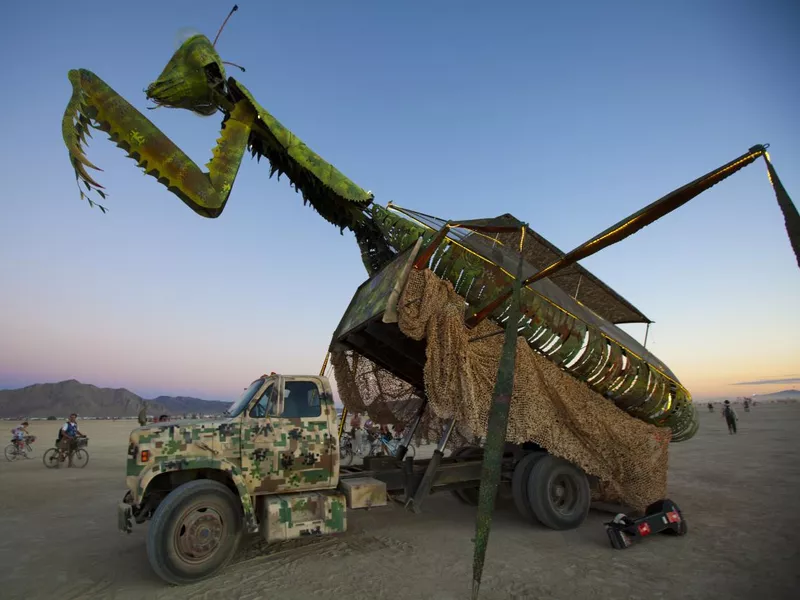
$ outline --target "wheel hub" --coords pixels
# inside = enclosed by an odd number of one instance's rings
[[[220,544],[224,527],[220,516],[216,511],[209,509],[199,509],[192,512],[185,517],[177,531],[176,547],[185,560],[196,562],[205,560],[217,550]]]
[[[550,487],[550,500],[554,509],[560,513],[566,515],[571,513],[574,509],[577,499],[577,491],[571,479],[567,476],[556,476],[552,481]]]

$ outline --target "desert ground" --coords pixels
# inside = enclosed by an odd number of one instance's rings
[[[46,470],[40,458],[54,438],[59,422],[37,421],[30,428],[38,438],[33,460],[0,461],[0,565],[0,596],[6,599],[166,599],[349,598],[458,599],[470,597],[475,508],[464,506],[448,494],[433,495],[420,516],[396,506],[349,513],[349,532],[340,536],[267,547],[257,537],[245,538],[234,562],[217,578],[184,587],[167,586],[150,571],[145,552],[145,526],[137,526],[130,536],[116,531],[116,507],[124,493],[125,458],[128,434],[135,421],[82,421],[81,428],[89,437],[90,462],[85,469]],[[800,586],[800,511],[796,510],[800,487],[800,404],[756,406],[749,414],[739,408],[740,434],[729,435],[719,412],[701,412],[701,430],[693,440],[673,445],[670,456],[670,497],[679,504],[687,519],[690,534],[682,538],[658,536],[621,552],[611,549],[602,524],[613,515],[594,509],[581,529],[558,533],[524,523],[507,499],[501,499],[494,517],[481,594],[484,599],[517,598],[582,599],[744,599],[775,600],[795,598]],[[433,446],[422,446],[419,456],[429,455]]]

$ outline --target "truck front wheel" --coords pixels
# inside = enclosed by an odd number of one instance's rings
[[[208,480],[197,480],[183,484],[174,490],[159,504],[149,526],[147,541],[147,554],[151,566],[158,576],[169,583],[181,585],[194,582],[212,576],[229,562],[237,549],[242,533],[242,516],[239,501],[229,489],[219,482]]]

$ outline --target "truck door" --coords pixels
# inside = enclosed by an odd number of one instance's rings
[[[338,479],[337,443],[329,428],[329,411],[334,409],[320,378],[313,377],[280,376],[275,378],[257,403],[250,407],[242,422],[242,470],[248,486],[256,494],[264,494],[317,489],[328,489],[334,486]]]

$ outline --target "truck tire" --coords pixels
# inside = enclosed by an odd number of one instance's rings
[[[175,489],[159,504],[149,526],[147,537],[147,555],[152,568],[159,577],[171,584],[182,585],[208,578],[228,564],[237,549],[242,533],[242,516],[239,499],[223,484],[210,480],[196,480],[181,485]]]
[[[579,467],[563,459],[547,454],[536,461],[531,470],[527,483],[528,497],[532,514],[537,520],[550,529],[559,530],[574,529],[581,525],[588,515],[591,502],[591,492],[587,476]]]
[[[546,452],[540,451],[534,451],[524,456],[517,464],[514,470],[512,478],[512,496],[516,507],[518,511],[523,517],[532,522],[535,521],[528,496],[528,482],[532,468],[536,462],[546,455]]]

